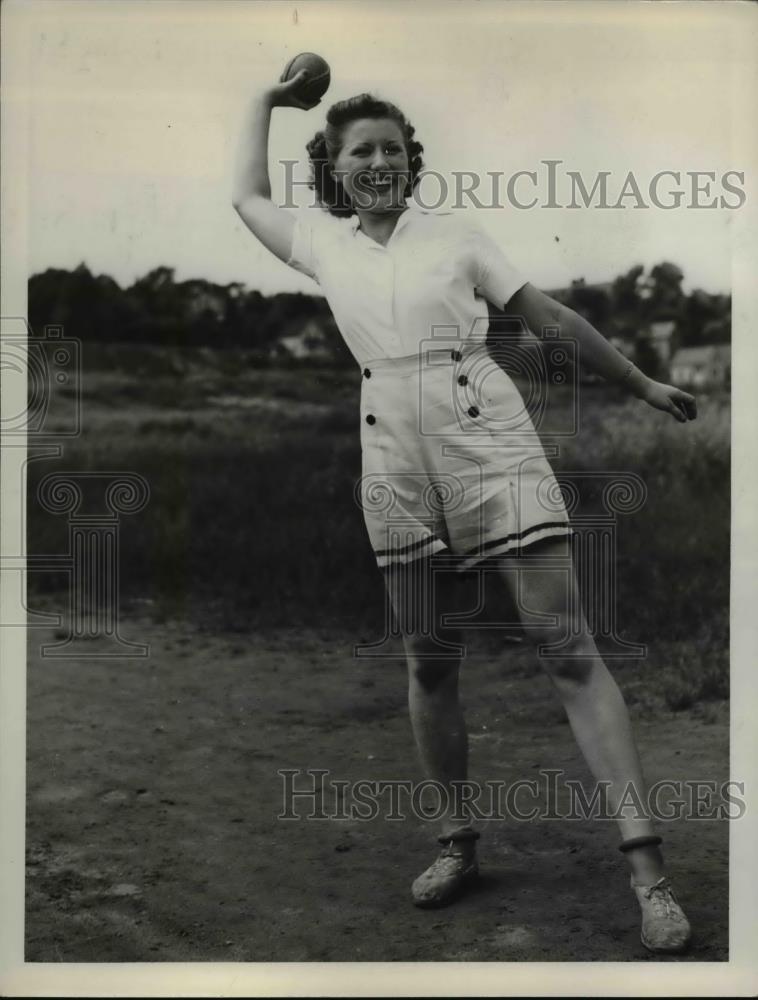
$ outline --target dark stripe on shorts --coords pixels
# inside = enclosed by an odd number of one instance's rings
[[[441,540],[435,535],[431,535],[423,539],[399,548],[374,550],[376,556],[395,555],[405,554],[414,550],[422,547],[436,541]]]
[[[567,522],[544,522],[530,527],[521,532],[499,537],[488,541],[480,546],[465,553],[466,557],[482,554],[487,550],[499,545],[515,540],[521,540],[534,532],[548,528],[563,528],[569,533],[574,533],[575,529]]]

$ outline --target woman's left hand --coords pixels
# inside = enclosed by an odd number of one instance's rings
[[[671,413],[678,421],[683,422],[693,419],[697,416],[696,399],[690,394],[674,386],[649,380],[641,396],[644,401],[655,408]]]

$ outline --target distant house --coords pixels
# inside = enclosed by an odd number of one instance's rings
[[[671,360],[672,354],[672,338],[675,326],[675,320],[661,320],[650,322],[648,330],[648,335],[651,345],[654,349],[663,363],[668,365]]]
[[[729,387],[731,383],[731,344],[712,344],[693,347],[682,348],[675,353],[670,364],[670,380],[677,385],[687,385],[693,387]]]
[[[328,338],[321,326],[316,320],[310,319],[296,333],[279,338],[272,352],[280,356],[284,353],[296,359],[328,359],[331,355]]]

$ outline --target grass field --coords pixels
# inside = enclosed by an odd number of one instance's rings
[[[358,431],[358,370],[253,369],[243,353],[153,350],[115,345],[85,349],[82,385],[83,429],[80,437],[66,444],[64,461],[33,461],[29,468],[29,552],[64,552],[66,543],[65,519],[41,510],[34,500],[38,480],[52,471],[127,471],[139,473],[149,485],[150,500],[143,512],[121,520],[119,582],[122,598],[146,600],[160,618],[180,617],[241,630],[304,626],[362,632],[377,628],[384,615],[384,592],[353,493],[360,466]],[[578,434],[570,438],[550,436],[570,420],[573,394],[551,388],[543,438],[561,449],[552,464],[558,476],[589,472],[633,472],[646,483],[647,497],[642,509],[617,518],[618,629],[621,636],[664,653],[659,678],[668,705],[675,709],[728,696],[730,464],[730,402],[726,393],[700,394],[698,420],[684,425],[607,386],[581,386]],[[61,587],[54,575],[31,574],[32,593]],[[582,495],[579,511],[583,516],[600,509],[599,489]]]

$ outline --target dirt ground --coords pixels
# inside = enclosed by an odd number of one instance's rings
[[[219,961],[660,961],[639,943],[639,909],[630,889],[614,823],[606,820],[499,820],[482,824],[480,885],[472,893],[444,910],[420,911],[410,903],[409,884],[436,856],[435,831],[421,820],[280,820],[284,785],[278,769],[325,769],[332,780],[420,778],[407,715],[403,660],[355,659],[353,642],[378,637],[301,633],[265,636],[205,631],[196,624],[161,622],[136,606],[121,617],[120,634],[126,640],[149,643],[150,655],[143,659],[54,659],[40,654],[40,645],[55,641],[53,627],[30,628],[28,670],[28,772],[26,960],[38,962]],[[534,652],[506,643],[500,655],[471,650],[463,667],[462,690],[470,732],[471,778],[512,782],[546,768],[564,768],[568,778],[590,778],[546,676],[533,671]],[[705,711],[671,713],[644,695],[646,681],[629,666],[611,667],[629,700],[648,782],[663,778],[725,781],[728,776],[728,709],[724,703]],[[726,961],[728,957],[728,822],[680,820],[661,824],[670,874],[695,930],[690,954],[662,961]],[[86,652],[97,652],[101,639],[86,643]]]

